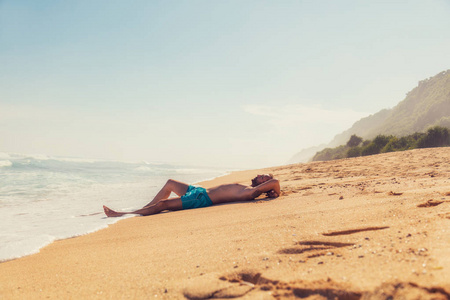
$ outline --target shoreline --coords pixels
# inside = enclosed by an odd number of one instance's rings
[[[246,183],[258,172],[270,172],[282,181],[282,197],[270,200],[261,197],[255,201],[213,206],[200,209],[169,212],[147,217],[130,218],[93,233],[74,238],[57,241],[41,249],[40,253],[0,263],[0,294],[7,298],[83,297],[96,298],[119,296],[125,298],[152,297],[167,299],[204,299],[212,296],[273,299],[311,295],[320,295],[320,291],[327,290],[338,298],[341,293],[353,294],[357,300],[364,295],[374,297],[382,292],[393,297],[419,295],[424,299],[447,299],[450,294],[450,247],[449,235],[450,209],[450,148],[416,150],[326,162],[316,162],[237,172],[202,182],[205,187],[225,183]]]
[[[77,233],[72,235],[59,238],[49,235],[49,241],[44,243],[40,246],[38,246],[34,249],[24,254],[15,256],[10,258],[0,259],[0,264],[2,263],[11,261],[23,258],[32,255],[39,254],[42,249],[56,242],[68,239],[76,238],[106,229],[112,225],[116,224],[117,222],[131,218],[137,216],[130,215],[126,215],[119,218],[111,218],[109,219],[111,223],[103,224],[98,224],[98,227],[81,233]],[[223,174],[213,177],[202,179],[198,181],[191,183],[194,184],[198,184],[209,181],[213,181],[218,178],[232,174],[232,173],[236,171],[225,171]],[[90,214],[91,215],[98,214],[104,216],[103,209],[101,212]]]
[[[39,254],[42,249],[49,246],[54,243],[59,241],[63,241],[63,240],[76,238],[91,234],[108,228],[111,225],[113,225],[117,223],[117,222],[121,220],[119,219],[111,223],[99,226],[99,228],[95,229],[82,233],[66,237],[58,238],[52,236],[53,239],[47,243],[43,245],[38,247],[36,250],[32,250],[32,252],[22,255],[15,257],[3,259],[0,259],[0,264],[24,258],[30,256],[34,255]],[[123,220],[130,218],[132,216],[123,218]]]

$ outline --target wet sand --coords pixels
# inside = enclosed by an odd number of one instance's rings
[[[265,299],[305,298],[314,299],[385,299],[389,297],[409,299],[450,299],[450,148],[416,150],[326,162],[317,162],[238,172],[202,183],[205,188],[224,183],[247,183],[259,173],[273,173],[281,182],[283,195],[276,199],[260,198],[254,201],[227,204],[198,209],[163,213],[159,215],[122,220],[106,229],[80,237],[58,241],[42,249],[40,253],[0,264],[0,299],[72,298],[108,298],[197,299],[220,298]]]

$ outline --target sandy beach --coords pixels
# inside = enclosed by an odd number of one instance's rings
[[[213,298],[269,299],[301,298],[325,299],[450,299],[450,148],[422,149],[326,162],[317,162],[238,172],[202,183],[205,188],[224,183],[250,183],[250,179],[260,173],[271,173],[281,181],[282,196],[276,199],[260,198],[251,202],[234,203],[198,209],[163,213],[154,216],[125,219],[103,230],[83,236],[55,242],[44,248],[39,253],[0,264],[0,299],[78,298],[208,299]]]

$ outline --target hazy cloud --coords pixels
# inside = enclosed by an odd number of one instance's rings
[[[306,127],[311,128],[311,126],[333,126],[336,131],[334,134],[340,133],[337,131],[349,127],[356,121],[368,115],[366,112],[359,112],[349,109],[330,110],[319,106],[292,105],[280,106],[258,105],[246,105],[242,107],[244,111],[250,114],[263,117],[272,126],[277,129],[291,131],[292,129]]]

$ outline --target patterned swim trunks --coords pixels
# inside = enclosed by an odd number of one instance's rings
[[[207,193],[205,188],[199,187],[195,187],[191,185],[190,185],[185,195],[181,196],[182,206],[183,209],[188,209],[204,207],[210,206],[213,204]]]

